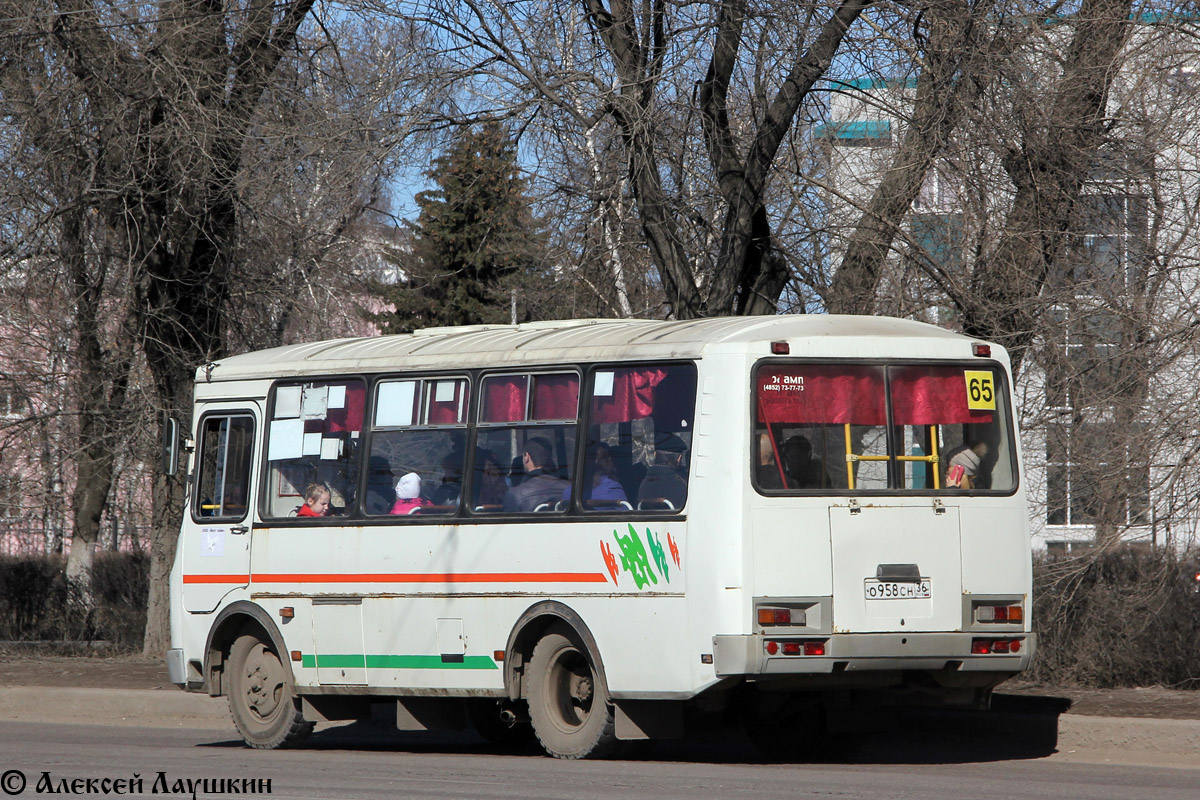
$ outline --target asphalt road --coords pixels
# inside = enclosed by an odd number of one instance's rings
[[[44,771],[55,788],[63,788],[63,781],[141,778],[144,796],[172,795],[189,780],[269,779],[271,798],[403,799],[431,798],[597,800],[676,798],[836,798],[840,800],[987,800],[1002,798],[1070,800],[1192,800],[1200,795],[1200,769],[1072,763],[1057,756],[1037,757],[1009,748],[950,741],[932,745],[912,738],[873,742],[849,764],[763,764],[746,743],[722,737],[656,744],[623,761],[562,762],[533,753],[498,753],[470,737],[402,734],[374,724],[318,730],[303,750],[263,752],[244,748],[231,731],[54,724],[0,721],[0,789],[10,792],[20,784],[14,769],[23,775],[26,789],[13,796],[35,798]],[[199,791],[197,797],[248,796]],[[160,771],[165,782],[153,793]]]

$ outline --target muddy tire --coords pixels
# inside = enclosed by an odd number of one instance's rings
[[[594,758],[612,754],[618,743],[615,733],[614,711],[608,697],[607,687],[595,664],[595,659],[572,629],[557,625],[546,632],[536,645],[529,664],[528,693],[529,712],[535,735],[547,753],[557,758],[567,759]]]
[[[239,636],[232,646],[229,658],[228,702],[234,723],[247,745],[259,749],[272,749],[294,747],[302,743],[312,731],[314,723],[303,720],[300,701],[293,690],[289,672],[270,643],[253,634]]]

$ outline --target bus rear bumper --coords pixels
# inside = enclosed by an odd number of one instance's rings
[[[718,677],[852,673],[912,670],[951,672],[1017,673],[1029,668],[1036,648],[1036,633],[1022,632],[984,636],[975,632],[962,633],[915,633],[835,634],[816,637],[779,637],[760,634],[714,636],[714,668]],[[1005,652],[973,653],[973,640],[993,641],[1018,642],[1017,653]],[[800,654],[784,656],[782,644],[797,642],[823,643],[823,654]],[[768,642],[775,642],[778,652],[773,655],[768,652]]]

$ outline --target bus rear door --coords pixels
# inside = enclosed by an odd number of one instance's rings
[[[958,508],[930,504],[921,506],[871,505],[839,504],[830,508],[833,581],[833,627],[840,632],[912,632],[961,630],[962,603],[961,556]]]

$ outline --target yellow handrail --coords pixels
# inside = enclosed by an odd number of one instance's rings
[[[852,452],[852,446],[851,427],[850,423],[845,423],[844,427],[844,431],[846,454],[846,468],[848,484],[848,489],[852,491],[855,487],[854,482],[853,464],[859,457]]]
[[[888,455],[862,455],[853,453],[852,448],[851,423],[844,423],[844,437],[845,441],[848,489],[854,491],[855,485],[853,469],[853,463],[860,461],[880,462],[890,460]],[[940,490],[940,471],[937,467],[941,460],[938,452],[937,425],[930,425],[931,454],[922,456],[904,455],[896,455],[896,460],[902,462],[920,462],[933,464],[933,489]]]

